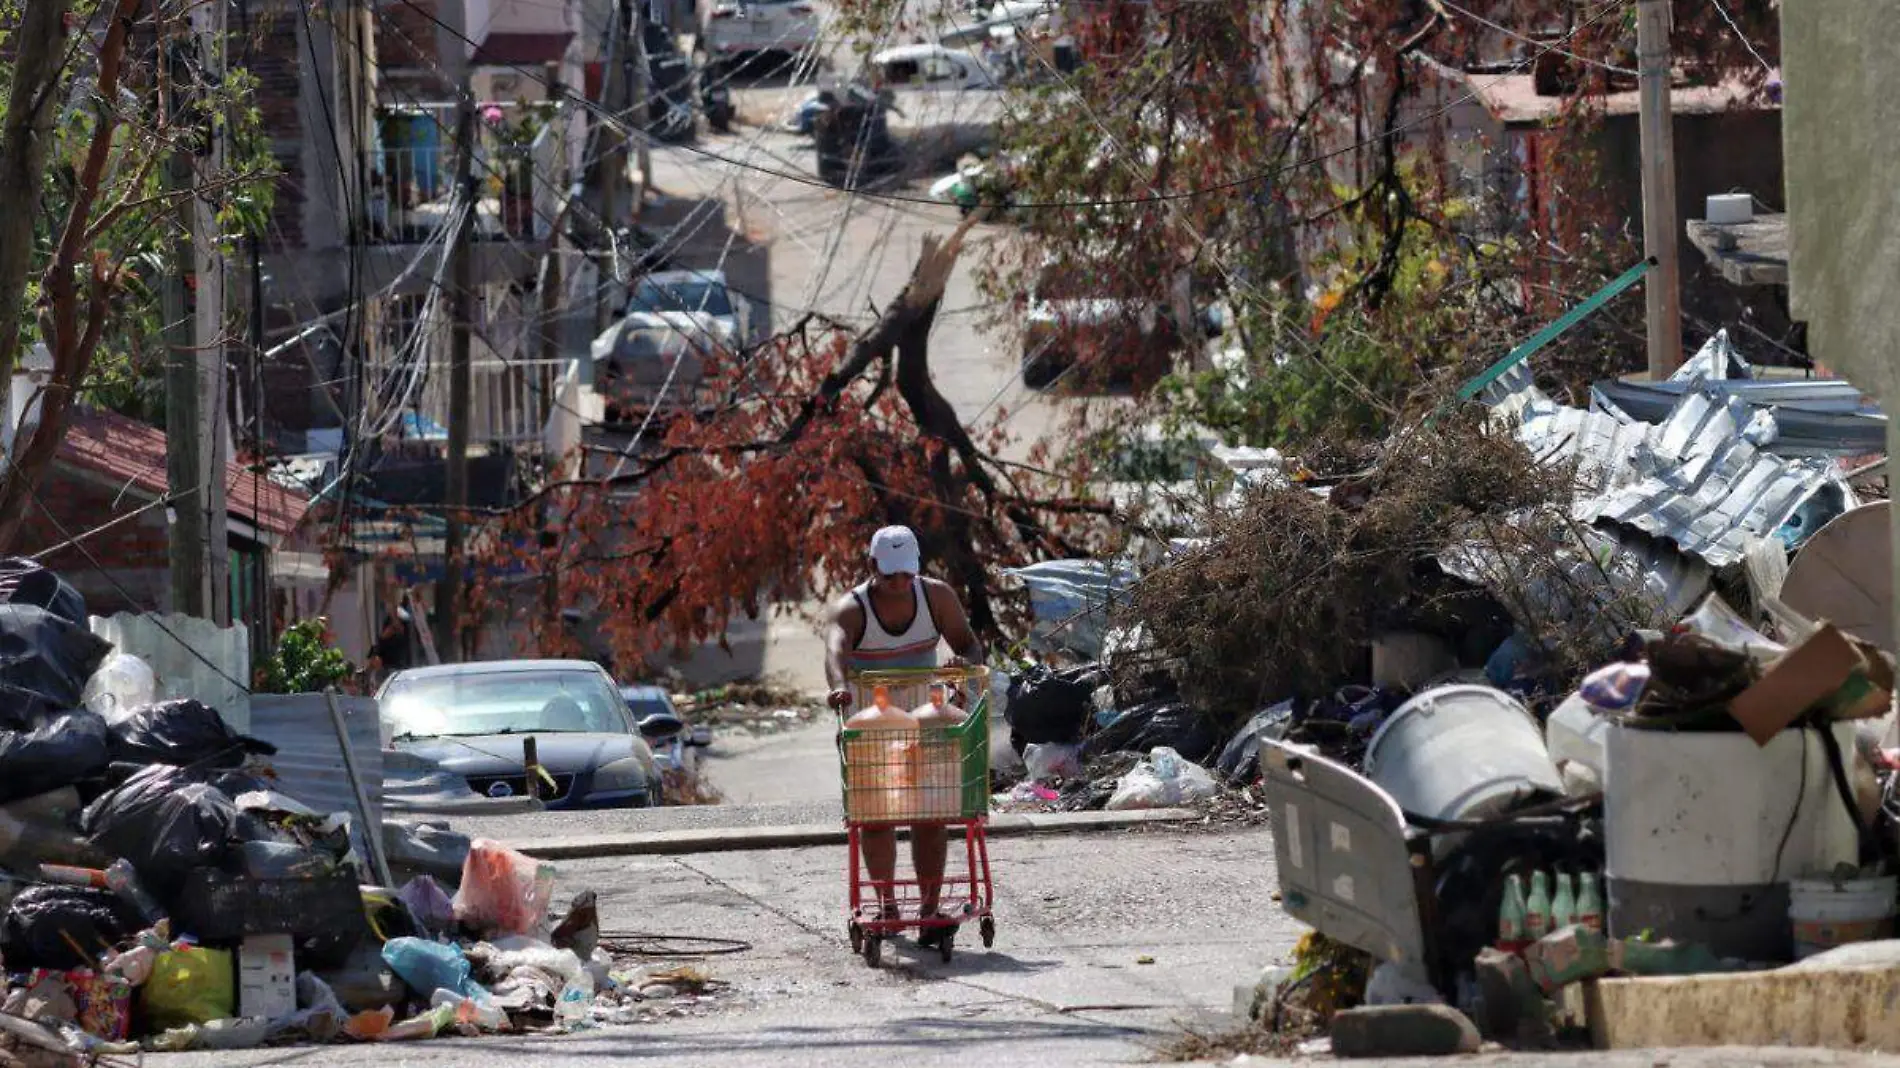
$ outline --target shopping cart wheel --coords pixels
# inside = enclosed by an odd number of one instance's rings
[[[853,954],[862,954],[864,941],[864,932],[862,926],[855,920],[848,924],[848,934]]]
[[[867,966],[875,969],[880,966],[882,950],[882,937],[871,933],[864,940],[862,954]]]
[[[983,946],[987,949],[993,947],[996,928],[993,917],[984,916],[981,921],[979,927]]]
[[[952,960],[954,951],[954,933],[947,933],[939,944],[939,948],[941,959],[944,963],[948,963]]]

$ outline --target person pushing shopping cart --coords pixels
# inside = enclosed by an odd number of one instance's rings
[[[971,628],[958,596],[946,583],[921,575],[921,556],[916,534],[904,526],[888,526],[876,532],[869,547],[872,577],[850,590],[831,605],[825,665],[831,707],[843,714],[856,700],[849,684],[853,677],[870,673],[938,668],[940,644],[947,643],[953,654],[950,665],[982,665],[986,650]],[[956,924],[939,920],[939,902],[948,850],[948,826],[942,822],[922,821],[910,824],[912,856],[918,886],[920,931],[918,945],[940,947],[955,937]],[[895,874],[897,849],[895,826],[861,831],[864,866],[880,900],[879,921],[900,921]]]

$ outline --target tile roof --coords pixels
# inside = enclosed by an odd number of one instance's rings
[[[167,493],[166,436],[162,430],[109,411],[76,407],[69,413],[67,430],[58,454],[58,462],[90,471],[129,485],[154,497]],[[226,499],[229,514],[272,534],[282,536],[293,532],[311,504],[307,495],[287,489],[235,462],[226,463]]]

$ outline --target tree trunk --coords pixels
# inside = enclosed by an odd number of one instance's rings
[[[69,8],[68,0],[28,0],[14,41],[16,61],[11,95],[0,140],[0,203],[8,207],[0,216],[0,382],[9,382],[19,353],[24,298],[54,117],[59,103],[58,86],[65,49],[65,21]]]

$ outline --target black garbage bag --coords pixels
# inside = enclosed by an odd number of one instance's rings
[[[44,608],[28,604],[4,604],[0,606],[0,683],[39,697],[60,709],[79,707],[86,683],[111,649],[111,643],[91,633],[84,621],[76,624]]]
[[[107,726],[101,716],[80,707],[64,714],[44,716],[38,724],[19,730],[0,729],[0,802],[9,802],[30,797],[95,778],[104,772],[109,762]]]
[[[146,888],[168,909],[173,907],[193,868],[222,866],[241,841],[239,811],[231,798],[191,770],[160,764],[144,768],[113,790],[99,797],[82,812],[81,827],[96,847],[130,861]]]
[[[1261,711],[1226,744],[1215,763],[1215,769],[1232,784],[1243,785],[1251,783],[1259,774],[1259,741],[1263,738],[1277,741],[1283,739],[1292,725],[1295,706],[1290,700]]]
[[[1008,691],[1007,718],[1012,729],[1012,742],[1019,750],[1029,744],[1061,743],[1071,744],[1081,739],[1092,708],[1091,698],[1100,670],[1091,668],[1056,673],[1041,665],[1034,665],[1011,679]]]
[[[140,764],[164,764],[210,768],[227,768],[239,766],[250,753],[270,755],[277,751],[274,745],[233,732],[215,710],[196,700],[183,698],[138,707],[112,727],[112,760]]]
[[[1202,765],[1221,743],[1221,736],[1203,714],[1182,703],[1162,701],[1140,705],[1126,711],[1116,721],[1093,734],[1083,743],[1083,757],[1085,761],[1114,752],[1148,753],[1158,747],[1171,747],[1185,759]]]
[[[0,928],[0,951],[10,972],[40,967],[60,971],[98,967],[98,958],[141,927],[138,916],[115,892],[96,888],[53,885],[36,885],[25,888],[12,899]]]
[[[23,558],[0,558],[0,604],[28,605],[42,608],[74,626],[85,628],[89,626],[89,615],[84,597],[57,573],[32,560]]]

